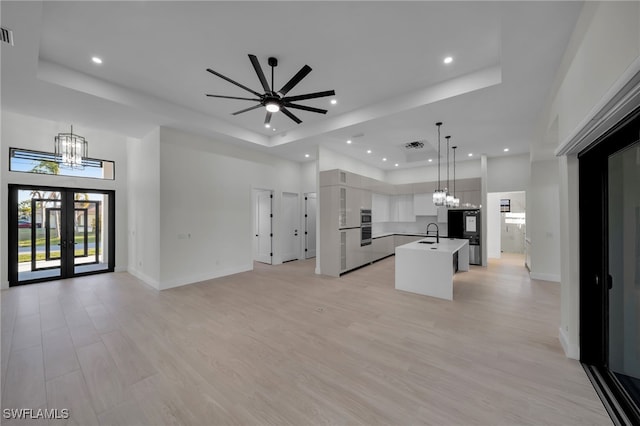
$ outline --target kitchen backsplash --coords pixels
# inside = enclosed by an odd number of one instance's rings
[[[418,216],[415,222],[374,222],[372,225],[372,234],[375,235],[383,233],[414,233],[425,234],[427,225],[432,222],[436,222],[437,218],[434,216]],[[447,223],[438,223],[438,225],[440,236],[447,236]]]

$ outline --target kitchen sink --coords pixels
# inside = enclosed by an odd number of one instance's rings
[[[435,242],[431,241],[418,241],[418,243],[423,244],[435,244]]]

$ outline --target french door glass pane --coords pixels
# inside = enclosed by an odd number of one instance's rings
[[[61,192],[29,189],[31,190],[18,190],[18,242],[18,281],[24,281],[45,278],[55,278],[61,276],[61,255],[60,240],[63,225],[61,213]]]
[[[609,333],[608,356],[609,368],[616,376],[636,403],[640,405],[640,141],[609,157],[609,197],[608,201],[609,271],[612,281],[612,285],[609,295]]]
[[[105,194],[86,192],[75,192],[74,198],[74,274],[94,271],[105,270],[109,268],[106,246],[108,242],[107,235],[107,230],[108,219],[105,215],[108,210],[109,196]]]

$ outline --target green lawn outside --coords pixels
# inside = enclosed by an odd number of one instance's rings
[[[20,262],[18,263],[31,262],[31,253],[21,253],[18,260]],[[45,260],[45,253],[38,253],[36,256],[36,261]],[[55,258],[60,256],[60,251],[50,251],[50,256]],[[95,249],[88,249],[88,256],[95,256]],[[76,250],[75,254],[78,256],[84,254],[83,250]]]
[[[19,247],[29,247],[31,244],[31,228],[19,228],[19,241],[18,243]],[[45,246],[45,230],[40,228],[36,230],[36,246]],[[51,245],[59,245],[60,239],[56,236],[50,239]],[[77,235],[75,239],[76,243],[82,243],[84,239],[82,235]],[[88,242],[95,242],[95,234],[89,234],[88,237]]]

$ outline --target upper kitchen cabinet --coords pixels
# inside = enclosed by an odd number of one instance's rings
[[[363,184],[368,184],[368,178],[366,178],[357,174],[337,169],[320,172],[320,186],[335,186],[340,185],[358,188],[363,188]]]
[[[437,207],[433,202],[433,193],[419,193],[414,195],[414,212],[415,216],[437,216]]]
[[[382,222],[390,222],[390,196],[385,194],[372,193],[372,221],[377,223]]]
[[[413,194],[403,194],[401,195],[395,195],[391,197],[390,216],[390,222],[415,222],[414,203]]]

